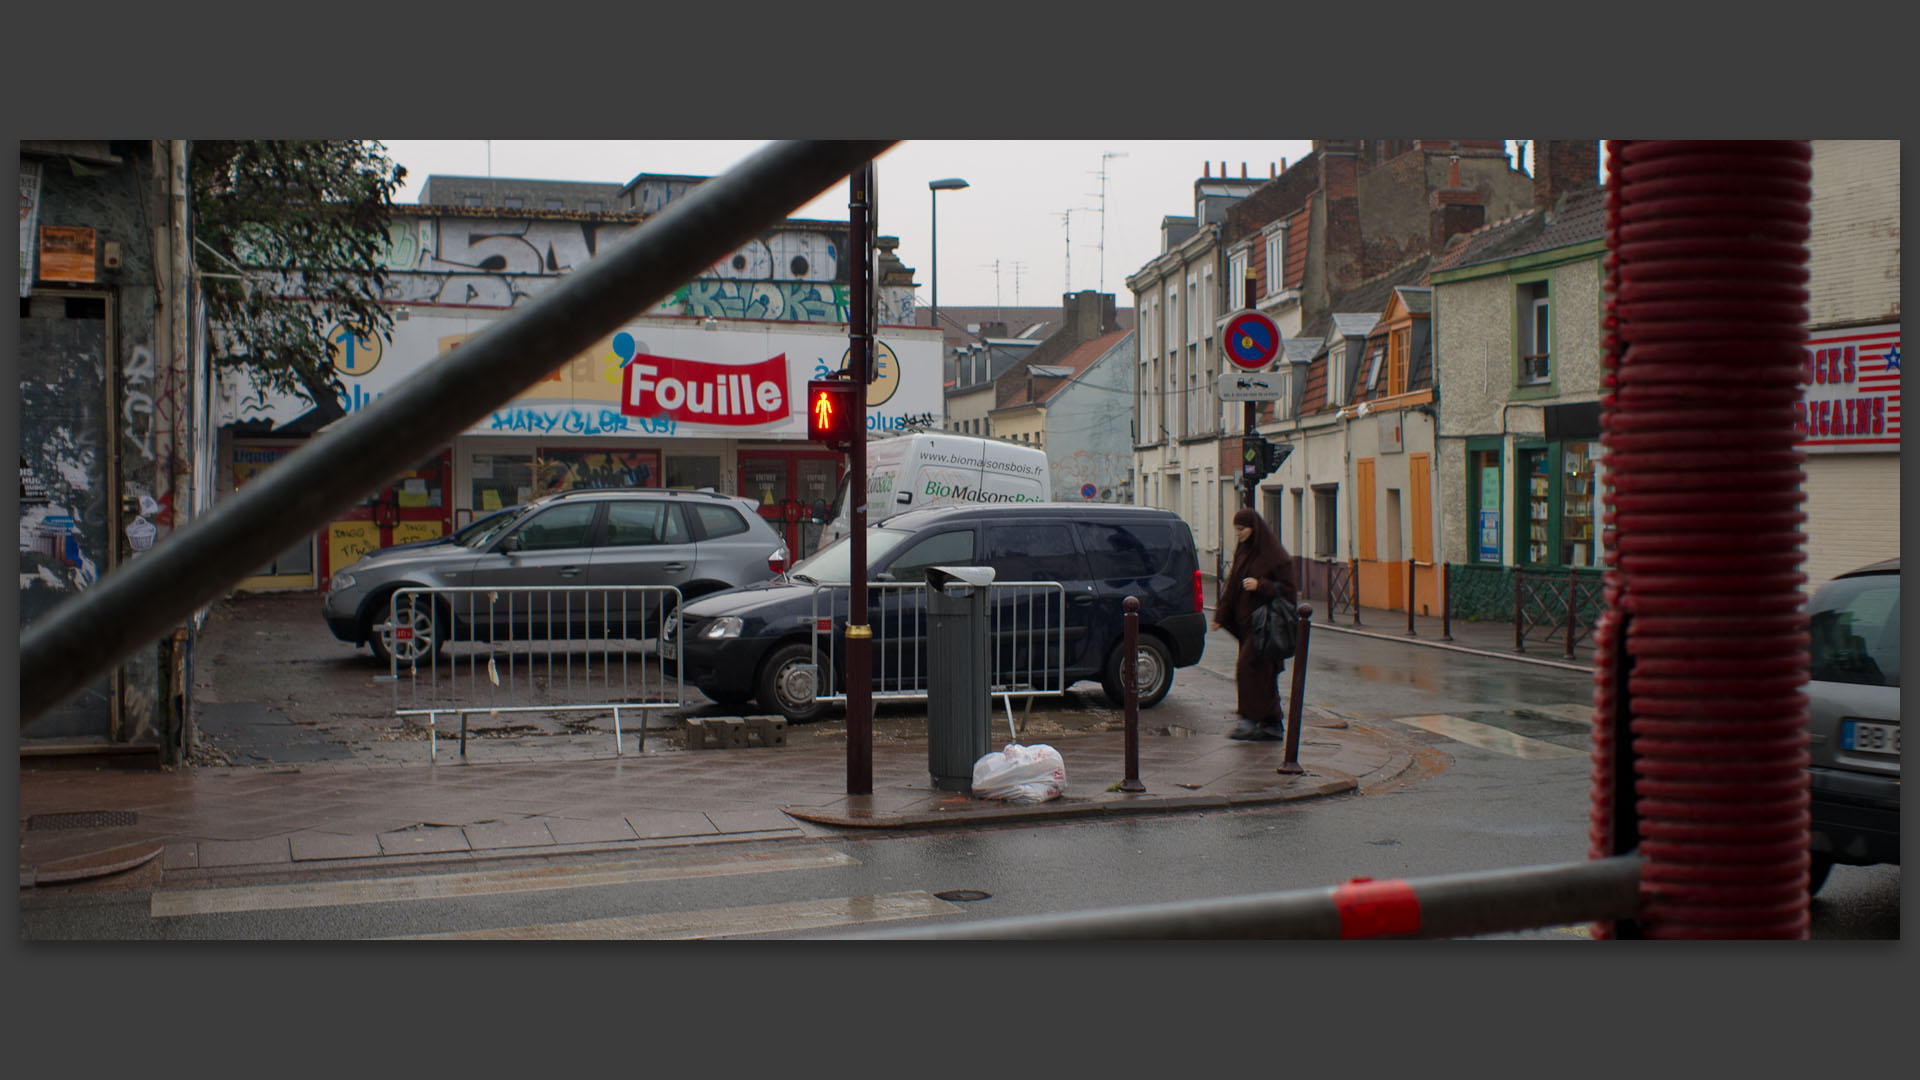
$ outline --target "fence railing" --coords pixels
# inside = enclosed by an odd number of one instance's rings
[[[1011,699],[1062,695],[1066,688],[1066,588],[1061,582],[995,581],[988,588],[988,624],[991,664],[990,694],[1000,697],[1011,715]],[[923,582],[868,582],[874,700],[920,700],[927,696],[927,585]],[[817,665],[816,694],[818,701],[845,702],[843,638],[837,627],[843,627],[848,608],[849,585],[823,583],[814,588],[811,612],[812,646]]]
[[[437,759],[438,721],[442,716],[458,716],[461,756],[466,756],[470,715],[612,712],[616,754],[624,753],[623,714],[640,714],[642,736],[646,711],[680,707],[685,689],[681,661],[661,662],[656,644],[664,627],[679,637],[679,589],[669,586],[590,586],[410,587],[397,590],[390,599],[388,624],[373,627],[389,651],[395,716],[427,718],[432,756]]]
[[[1576,646],[1593,633],[1603,609],[1602,584],[1598,579],[1583,580],[1576,570],[1569,570],[1565,576],[1530,573],[1515,567],[1512,579],[1514,603],[1515,652],[1524,654],[1526,638],[1532,634],[1548,644],[1557,640],[1563,645],[1563,659],[1574,660]]]

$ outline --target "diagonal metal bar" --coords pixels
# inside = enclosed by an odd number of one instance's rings
[[[1460,938],[1587,922],[1638,918],[1642,903],[1640,880],[1644,857],[1628,855],[1571,863],[1414,878],[1402,882],[1417,914],[1417,927],[1390,934],[1370,932],[1368,913],[1344,909],[1337,886],[1272,893],[868,933],[858,932],[836,936],[861,939],[1027,940],[1319,940],[1381,936]]]
[[[879,141],[776,142],[676,201],[621,243],[529,303],[288,457],[250,485],[27,629],[20,644],[22,726],[161,634],[185,616],[414,462],[420,459],[666,294],[892,145]]]

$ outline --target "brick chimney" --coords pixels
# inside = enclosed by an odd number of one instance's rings
[[[1325,263],[1327,270],[1326,287],[1330,295],[1361,282],[1366,276],[1358,199],[1359,151],[1355,140],[1317,140],[1321,155],[1321,190],[1325,203],[1326,222]]]
[[[1449,158],[1447,186],[1430,192],[1429,252],[1437,256],[1444,251],[1448,237],[1476,230],[1485,224],[1486,211],[1478,189],[1463,186],[1459,163],[1459,148],[1456,142]]]
[[[1078,293],[1063,295],[1064,330],[1075,344],[1091,340],[1110,330],[1118,328],[1114,294],[1105,294],[1092,290],[1084,290]]]
[[[1544,211],[1551,211],[1561,196],[1570,192],[1598,187],[1599,157],[1599,140],[1535,140],[1535,170],[1533,184],[1534,206]]]

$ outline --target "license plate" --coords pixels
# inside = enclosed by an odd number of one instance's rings
[[[663,639],[660,644],[659,648],[660,656],[665,660],[673,660],[677,658],[677,646],[675,641],[671,639]]]
[[[1841,737],[1842,746],[1846,749],[1860,752],[1896,755],[1900,754],[1900,727],[1896,725],[1851,721],[1842,722]]]

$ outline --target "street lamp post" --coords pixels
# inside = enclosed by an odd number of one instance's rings
[[[964,189],[970,186],[963,178],[947,178],[929,181],[930,199],[932,206],[930,251],[932,267],[931,274],[931,286],[930,325],[938,330],[938,293],[937,282],[938,278],[937,245],[937,194],[942,191]]]

